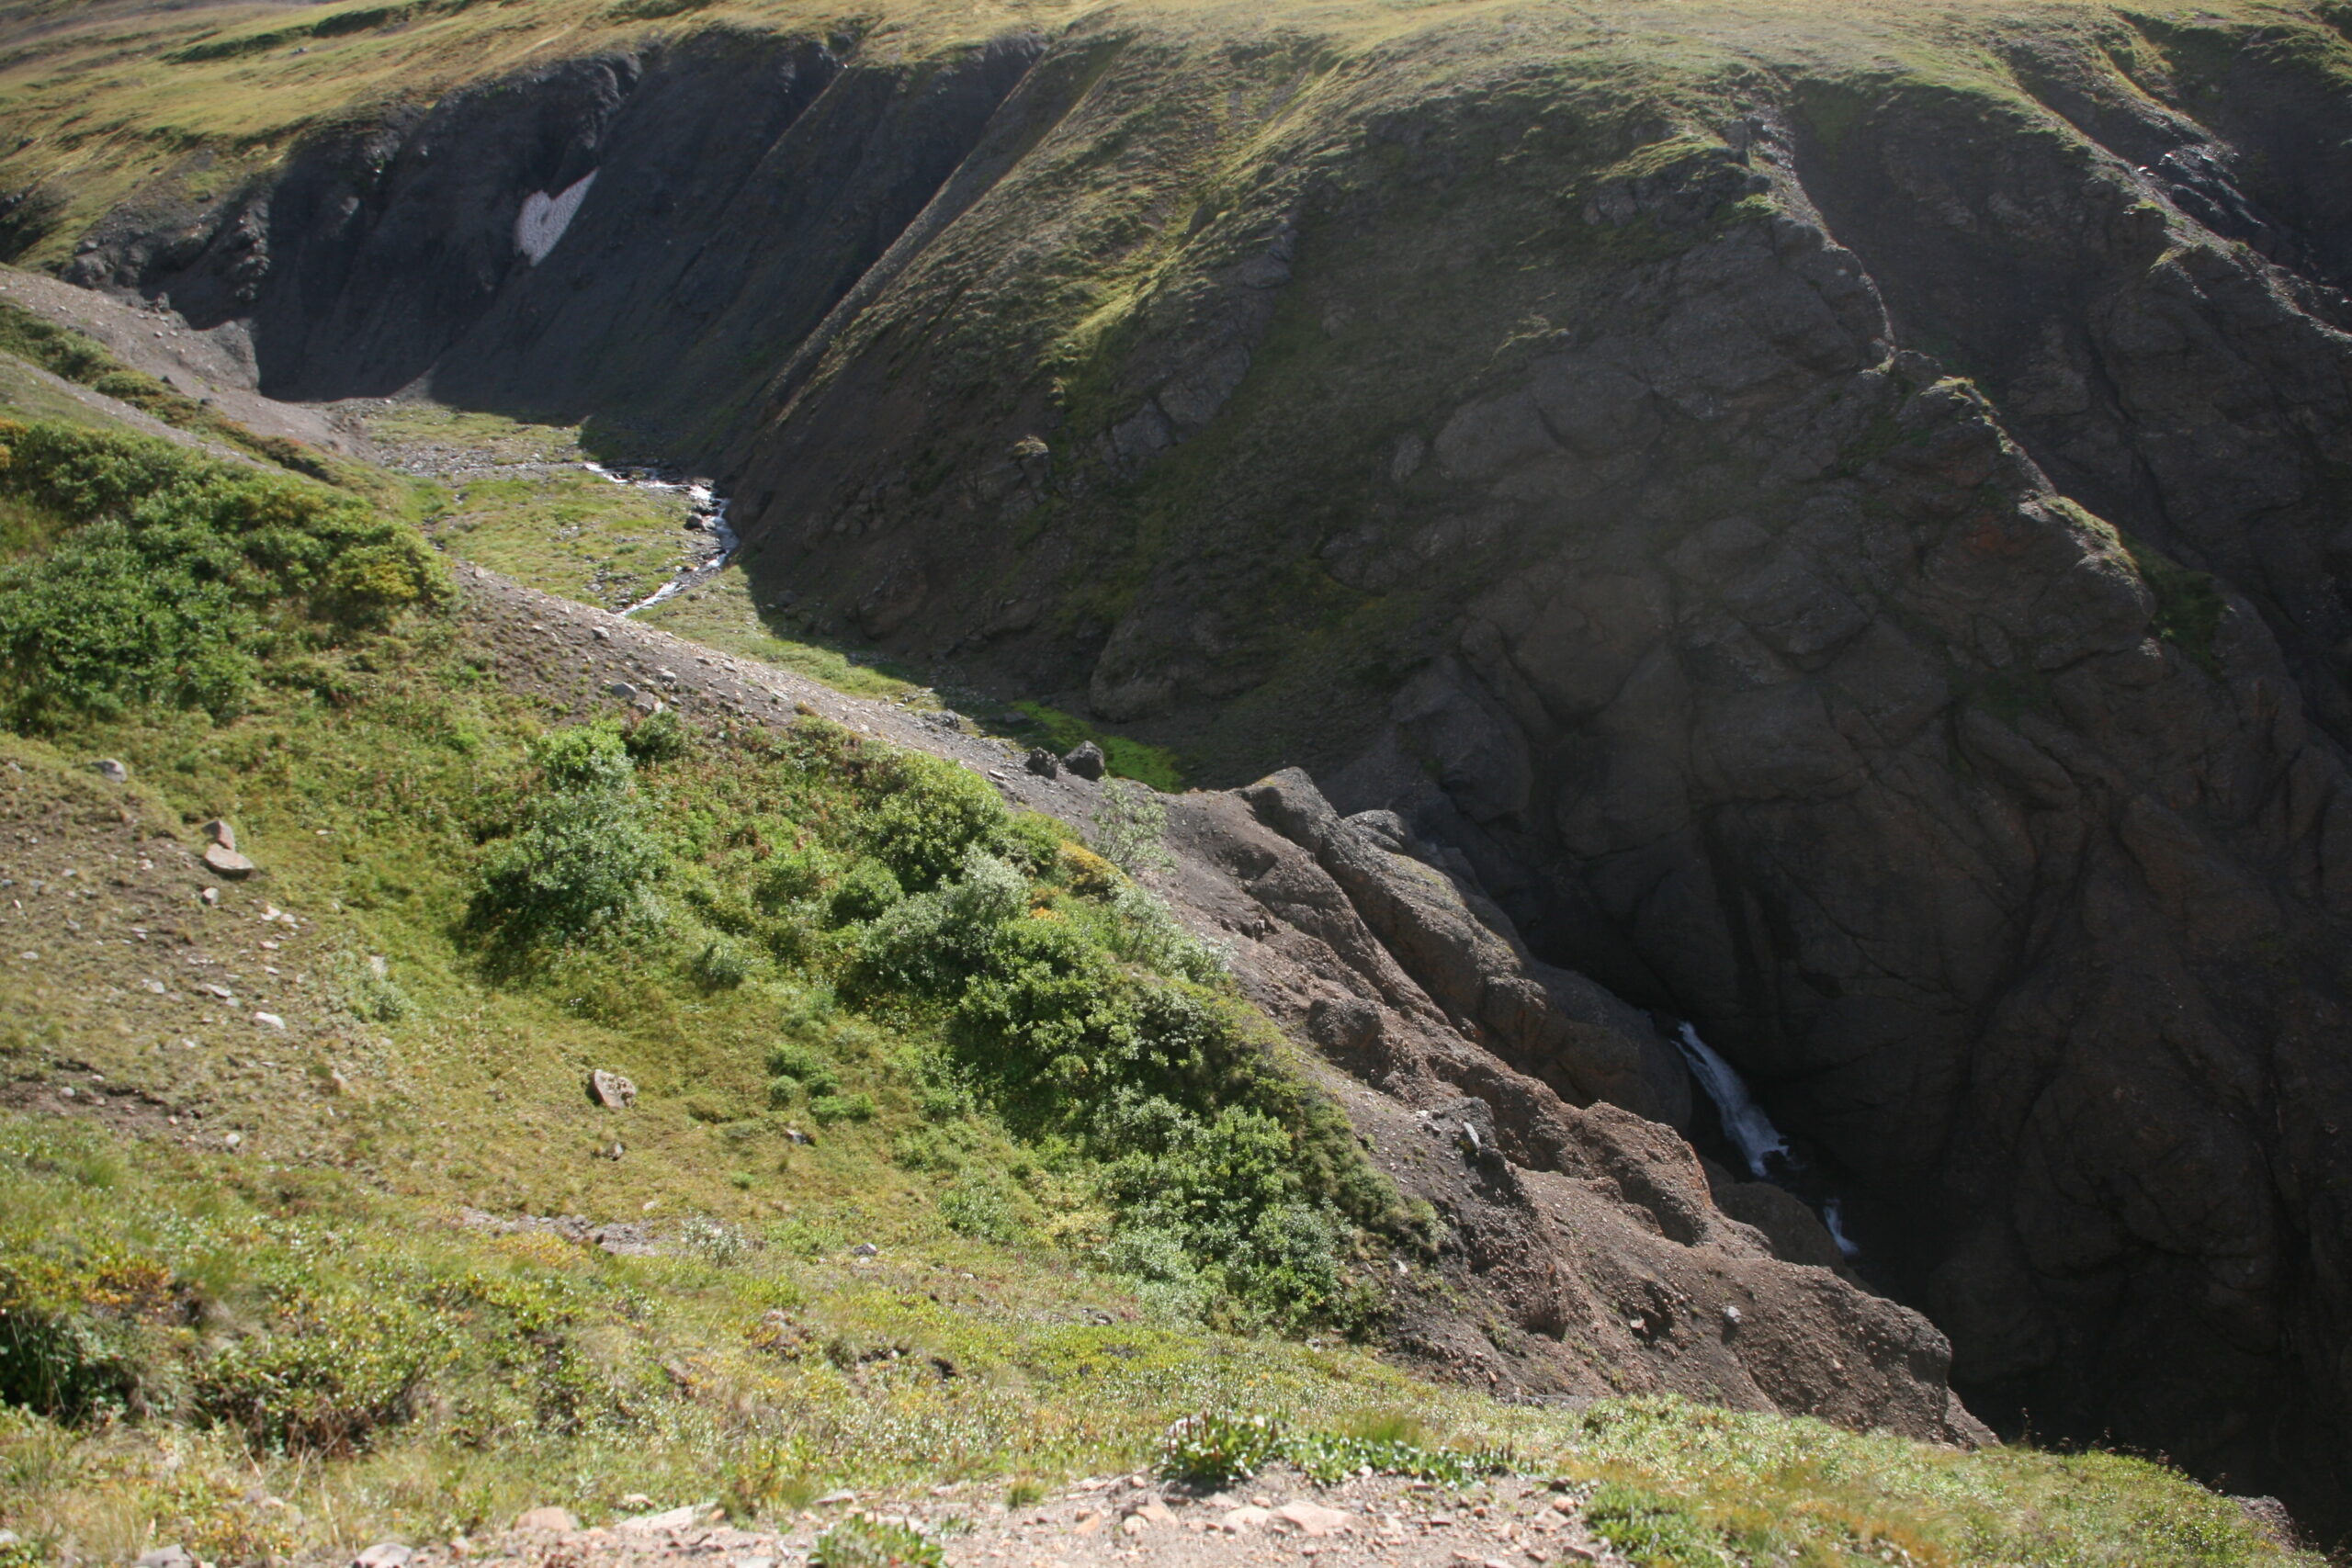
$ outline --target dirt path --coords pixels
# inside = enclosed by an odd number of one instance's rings
[[[785,668],[728,654],[614,613],[527,588],[477,566],[455,563],[474,636],[500,654],[499,679],[572,709],[577,717],[660,700],[694,717],[775,723],[808,710],[887,740],[947,759],[989,778],[1009,803],[1084,824],[1101,802],[1103,786],[1064,772],[1048,780],[1024,768],[1025,749],[1009,740],[975,734],[968,720],[889,700],[851,696]]]
[[[280,401],[259,394],[250,343],[241,321],[200,332],[167,308],[134,303],[66,283],[37,272],[0,266],[0,299],[95,338],[129,367],[162,379],[186,396],[208,400],[224,415],[262,434],[288,437],[327,450],[360,457],[369,456],[366,444],[347,424],[322,409]]]
[[[996,1486],[942,1486],[916,1497],[833,1493],[779,1529],[747,1530],[728,1527],[716,1508],[689,1505],[583,1530],[559,1515],[560,1504],[525,1517],[525,1522],[558,1528],[517,1529],[478,1541],[456,1541],[415,1552],[408,1568],[437,1568],[457,1562],[556,1568],[639,1568],[689,1562],[715,1568],[789,1568],[805,1562],[822,1532],[853,1514],[906,1521],[939,1541],[950,1568],[1205,1568],[1297,1564],[1319,1568],[1531,1568],[1550,1563],[1623,1562],[1589,1528],[1576,1495],[1510,1477],[1460,1490],[1394,1478],[1361,1478],[1324,1488],[1284,1466],[1208,1497],[1140,1475],[1083,1482],[1023,1506],[1011,1507]]]

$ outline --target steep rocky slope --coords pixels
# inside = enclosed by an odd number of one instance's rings
[[[96,134],[32,121],[76,54],[19,59],[7,182],[16,244],[88,286],[168,295],[199,325],[249,320],[265,391],[380,395],[422,378],[439,394],[726,460],[757,576],[801,624],[870,638],[1007,693],[1046,692],[1190,751],[1215,783],[1303,763],[1340,812],[1395,811],[1399,830],[1458,852],[1524,934],[1529,961],[1589,974],[1633,1003],[1698,1021],[1846,1190],[1871,1264],[1951,1337],[1960,1388],[1993,1419],[2165,1450],[2205,1474],[2336,1510],[2351,1389],[2343,921],[2352,897],[2340,500],[2346,452],[2346,47],[2332,9],[1955,6],[1938,10],[1627,4],[1413,13],[1115,8],[865,29],[808,14],[722,7],[642,35],[601,12],[542,57],[467,85],[444,17],[288,32],[280,18],[148,44],[154,79],[248,92],[413,49],[431,93],[217,141],[240,182],[203,199]],[[1228,823],[1235,865],[1352,864],[1359,851],[1276,804]],[[1583,1173],[1510,1095],[1462,1083],[1528,1164]],[[198,93],[142,83],[121,114],[159,132],[196,122]],[[515,227],[593,175],[567,230],[533,261]],[[1366,1048],[1336,993],[1321,1016],[1335,1053]],[[1569,1101],[1654,1092],[1562,1070]]]

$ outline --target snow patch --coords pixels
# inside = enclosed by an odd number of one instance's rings
[[[535,191],[526,197],[516,219],[514,235],[516,248],[535,265],[544,259],[564,234],[597,175],[594,169],[557,195]]]

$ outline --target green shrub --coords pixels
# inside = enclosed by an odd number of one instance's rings
[[[1623,1483],[1609,1482],[1598,1487],[1585,1507],[1586,1522],[1595,1534],[1607,1538],[1616,1552],[1644,1568],[1721,1568],[1728,1562],[1720,1534],[1679,1502]]]
[[[876,1107],[872,1098],[865,1093],[827,1093],[813,1095],[808,1107],[811,1117],[820,1124],[829,1125],[842,1122],[868,1122],[876,1115]]]
[[[1158,794],[1148,785],[1122,780],[1106,780],[1091,825],[1090,843],[1097,852],[1133,876],[1173,866],[1173,857],[1165,846],[1166,810]]]
[[[914,752],[896,752],[870,766],[859,782],[869,802],[866,829],[874,854],[890,869],[902,887],[915,891],[925,890],[958,871],[970,847],[999,848],[1008,830],[1008,815],[991,784],[956,765]]]
[[[140,1389],[139,1364],[135,1348],[119,1325],[105,1324],[80,1311],[47,1311],[0,1297],[0,1400],[64,1421],[79,1421],[128,1407]]]
[[[735,944],[724,939],[718,939],[707,943],[695,961],[694,969],[696,979],[706,987],[715,989],[730,989],[740,987],[749,978],[749,961]]]
[[[1281,1434],[1275,1421],[1263,1416],[1238,1416],[1204,1411],[1175,1421],[1161,1439],[1159,1469],[1164,1477],[1198,1487],[1213,1488],[1252,1477],[1266,1463],[1277,1456]]]
[[[808,1553],[812,1568],[940,1568],[944,1560],[939,1544],[905,1521],[854,1514],[831,1527],[820,1537]]]
[[[939,1201],[940,1215],[951,1230],[967,1236],[1004,1245],[1017,1241],[1023,1230],[1011,1195],[1002,1184],[976,1174],[967,1174],[942,1192]]]
[[[576,934],[631,912],[662,869],[663,856],[626,797],[583,793],[552,803],[529,828],[496,847],[484,862],[474,908],[477,921],[514,941]]]
[[[832,1065],[806,1046],[791,1042],[782,1042],[770,1048],[764,1064],[774,1082],[785,1082],[805,1089],[812,1095],[830,1095],[838,1088],[838,1078]]]
[[[753,900],[761,909],[773,914],[817,895],[840,871],[833,859],[820,847],[812,846],[769,858],[763,865],[753,884]]]
[[[7,460],[0,469],[0,494],[55,519],[47,548],[0,564],[0,698],[19,728],[52,728],[76,714],[111,715],[144,701],[198,707],[222,717],[243,705],[266,659],[299,651],[304,643],[382,626],[408,607],[441,603],[450,592],[446,573],[414,528],[379,515],[361,501],[277,474],[225,463],[150,438],[48,424],[0,423]]]
[[[889,867],[874,859],[861,859],[839,876],[829,894],[828,908],[831,920],[838,926],[875,920],[904,897],[900,883]]]
[[[421,1310],[395,1297],[373,1294],[329,1297],[300,1296],[285,1304],[264,1331],[238,1338],[198,1365],[193,1381],[193,1402],[198,1411],[240,1428],[250,1441],[266,1450],[340,1454],[364,1448],[379,1430],[405,1419],[425,1378],[447,1361],[457,1325],[441,1314]]]
[[[688,732],[674,709],[663,708],[642,718],[627,731],[625,741],[628,755],[640,765],[650,765],[674,760],[685,754],[689,744]]]

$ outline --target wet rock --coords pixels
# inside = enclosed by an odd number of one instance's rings
[[[1091,781],[1101,781],[1107,770],[1107,762],[1101,747],[1091,739],[1080,744],[1061,758],[1062,765],[1078,777]]]
[[[593,1102],[607,1110],[623,1110],[632,1105],[637,1095],[637,1088],[629,1078],[609,1070],[599,1068],[589,1073],[587,1087],[589,1095]]]

